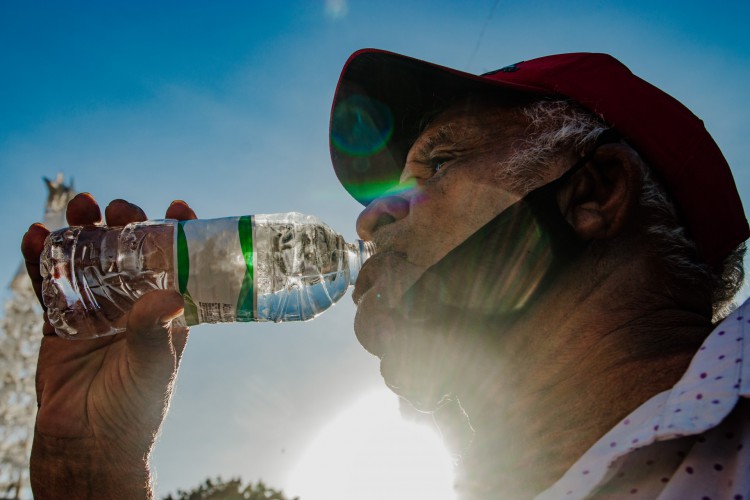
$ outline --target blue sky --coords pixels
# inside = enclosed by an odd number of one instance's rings
[[[0,210],[5,238],[0,241],[0,283],[8,283],[20,260],[18,245],[27,226],[41,216],[45,192],[41,178],[61,171],[75,179],[77,189],[91,192],[101,201],[122,197],[142,205],[152,217],[159,217],[172,199],[187,199],[202,217],[292,211],[315,213],[351,240],[359,207],[339,186],[330,167],[327,142],[328,111],[340,69],[350,53],[362,47],[379,47],[477,73],[536,56],[569,51],[610,52],[640,75],[680,99],[703,119],[731,164],[746,207],[750,205],[747,132],[750,128],[750,107],[745,89],[750,78],[750,7],[747,2],[633,1],[379,1],[139,1],[0,2]],[[196,328],[187,351],[175,401],[155,457],[161,493],[193,485],[210,474],[262,477],[279,487],[315,430],[357,395],[380,385],[377,362],[358,346],[352,332],[353,307],[347,299],[314,322],[297,325],[237,325]]]

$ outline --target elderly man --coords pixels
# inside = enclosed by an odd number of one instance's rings
[[[601,54],[564,54],[518,63],[479,77],[389,53],[367,49],[353,55],[344,69],[334,100],[331,125],[331,149],[334,167],[344,187],[366,206],[356,224],[361,237],[375,241],[379,252],[363,266],[355,290],[357,336],[364,347],[380,358],[385,383],[419,409],[432,412],[460,455],[456,488],[462,498],[750,498],[749,374],[744,329],[750,318],[743,305],[725,319],[742,278],[742,258],[748,225],[726,161],[700,121],[673,98],[633,75],[615,59]],[[181,298],[174,292],[154,292],[140,299],[129,315],[127,334],[110,340],[68,343],[49,334],[43,340],[38,377],[40,406],[32,462],[32,482],[39,498],[62,492],[100,497],[145,496],[148,492],[148,454],[168,401],[187,332],[171,329],[168,321],[181,312]],[[82,194],[68,206],[69,223],[87,225],[101,219],[93,198]],[[38,284],[38,256],[45,229],[33,225],[22,243],[32,276]],[[109,225],[145,219],[142,210],[118,200],[106,208]],[[195,218],[187,204],[173,202],[167,217]]]

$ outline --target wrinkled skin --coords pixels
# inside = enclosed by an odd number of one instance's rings
[[[435,408],[445,396],[452,392],[451,382],[479,346],[476,337],[461,336],[461,331],[481,329],[484,318],[468,317],[445,295],[438,297],[429,293],[412,293],[412,300],[406,303],[403,296],[424,272],[482,226],[525,194],[511,190],[507,179],[501,175],[502,165],[523,135],[525,127],[513,111],[496,109],[486,113],[468,112],[459,108],[443,114],[424,131],[410,149],[401,178],[402,185],[412,185],[411,189],[375,200],[359,216],[357,227],[360,237],[375,241],[379,252],[363,266],[353,297],[358,306],[355,327],[358,339],[367,350],[381,358],[381,370],[387,385],[418,407],[427,410]],[[456,282],[452,293],[459,295],[482,277],[467,272],[464,283]]]
[[[168,407],[176,374],[188,335],[187,329],[173,328],[169,321],[182,313],[182,298],[177,292],[155,290],[138,300],[127,316],[127,331],[117,335],[93,340],[71,341],[56,336],[50,324],[45,320],[36,378],[38,409],[31,463],[32,487],[37,498],[59,498],[60,492],[67,491],[70,498],[84,498],[93,494],[103,498],[129,498],[150,496],[148,456]],[[30,227],[22,242],[22,250],[36,293],[40,297],[41,281],[39,260],[47,230],[39,223]],[[67,221],[71,225],[101,224],[100,209],[92,197],[84,193],[75,197],[67,207]],[[115,200],[106,209],[106,225],[117,226],[146,219],[145,213],[139,208],[122,200]],[[166,217],[183,220],[196,218],[194,212],[184,202],[176,201],[166,211]]]
[[[361,213],[357,225],[359,236],[375,241],[379,252],[362,266],[353,297],[358,306],[354,327],[360,344],[381,359],[381,372],[387,385],[419,409],[442,413],[447,400],[458,401],[468,416],[475,437],[469,446],[462,430],[446,429],[442,434],[463,436],[464,442],[452,443],[455,451],[465,451],[456,483],[462,498],[530,498],[549,487],[606,431],[652,396],[675,384],[710,328],[710,302],[685,288],[668,289],[663,269],[642,232],[643,222],[638,206],[643,160],[627,143],[605,144],[596,149],[584,166],[557,188],[556,199],[563,221],[586,246],[577,257],[563,264],[550,261],[549,268],[529,266],[524,251],[517,252],[516,259],[505,262],[496,247],[485,250],[501,264],[490,271],[472,261],[456,262],[455,269],[440,268],[445,255],[528,192],[557,178],[580,158],[579,154],[562,153],[537,177],[521,172],[531,182],[519,185],[504,170],[517,147],[522,149],[527,123],[510,108],[453,108],[438,116],[417,139],[407,156],[398,192],[375,200]],[[505,284],[536,282],[546,280],[518,311],[494,313],[465,299],[479,296],[488,304],[503,304]],[[656,351],[650,339],[673,338],[667,349],[662,342]],[[528,279],[529,268],[539,274]],[[435,273],[435,265],[449,277]]]

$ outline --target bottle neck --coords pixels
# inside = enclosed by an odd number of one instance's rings
[[[349,278],[350,285],[354,285],[357,279],[359,271],[366,260],[375,253],[375,244],[370,241],[356,240],[352,243],[346,243]]]

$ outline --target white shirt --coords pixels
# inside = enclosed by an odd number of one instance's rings
[[[653,397],[624,419],[587,451],[551,488],[537,496],[537,500],[599,498],[651,498],[665,500],[706,499],[750,500],[750,370],[750,299],[716,328],[708,337],[693,359],[682,379],[671,389]]]

